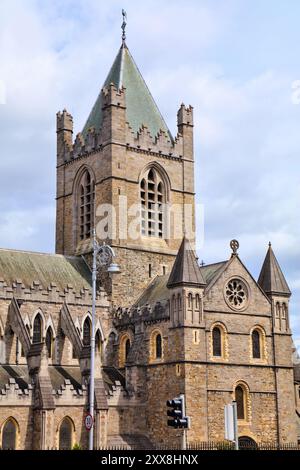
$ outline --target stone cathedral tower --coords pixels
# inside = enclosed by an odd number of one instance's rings
[[[56,252],[65,255],[85,255],[88,261],[91,250],[91,233],[95,224],[98,239],[110,243],[114,248],[122,273],[112,281],[103,274],[102,281],[115,304],[129,305],[137,299],[143,290],[154,276],[169,273],[185,231],[193,239],[194,225],[194,165],[193,142],[193,109],[182,104],[177,114],[178,132],[174,139],[168,128],[123,39],[123,42],[82,132],[78,134],[73,143],[73,118],[66,110],[57,114],[57,199]]]

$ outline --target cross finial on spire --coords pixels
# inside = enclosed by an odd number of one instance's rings
[[[126,37],[126,33],[125,33],[127,22],[126,23],[127,17],[126,10],[122,9],[123,22],[121,28],[123,32],[122,35],[122,41],[123,45],[125,45]]]

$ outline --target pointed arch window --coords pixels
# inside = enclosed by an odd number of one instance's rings
[[[95,188],[95,183],[89,171],[85,170],[83,174],[79,183],[79,230],[80,240],[88,239],[91,237],[94,223],[94,210]]]
[[[67,417],[65,418],[64,418],[60,426],[59,431],[59,450],[71,450],[72,446],[72,442],[73,426],[71,420]]]
[[[101,351],[101,337],[100,332],[98,329],[95,336],[95,348],[96,352],[100,353]]]
[[[257,329],[252,332],[252,355],[254,359],[260,359],[261,357],[261,337],[260,333]]]
[[[9,418],[4,425],[2,432],[2,449],[5,450],[15,450],[16,448],[16,443],[17,429],[16,424],[13,419]]]
[[[84,322],[83,329],[83,345],[86,346],[90,346],[91,342],[91,322],[89,318],[87,317]]]
[[[130,350],[131,345],[129,337],[126,341],[125,346],[125,359],[127,360]]]
[[[141,232],[142,236],[164,238],[164,204],[166,201],[166,190],[162,179],[159,174],[154,168],[150,168],[145,174],[140,184],[141,214]]]
[[[46,340],[45,338],[47,353],[49,358],[52,358],[53,350],[53,335],[51,327],[48,327],[46,334]]]
[[[37,314],[34,320],[33,327],[33,335],[32,342],[35,343],[40,343],[42,340],[42,319],[40,314]]]
[[[222,355],[222,336],[221,331],[219,327],[214,327],[213,330],[212,334],[213,338],[213,356],[216,357],[221,357]]]

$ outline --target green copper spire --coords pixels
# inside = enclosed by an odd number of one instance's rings
[[[134,133],[137,133],[143,125],[147,127],[152,137],[156,136],[160,130],[165,131],[172,142],[173,138],[148,88],[125,43],[125,38],[120,49],[105,81],[103,87],[109,86],[112,82],[118,89],[125,87],[126,107],[126,114],[127,120]],[[101,128],[103,119],[103,110],[102,112],[103,103],[102,94],[101,91],[82,131],[84,138],[89,130],[93,126],[97,132]]]

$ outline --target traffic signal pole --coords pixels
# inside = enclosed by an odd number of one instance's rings
[[[187,437],[186,428],[183,428],[182,439],[182,444],[181,446],[182,450],[186,450],[187,444]],[[185,398],[184,394],[180,394],[180,398],[182,401],[182,407],[183,415],[185,418],[186,414],[185,399]]]
[[[184,394],[179,394],[181,395],[171,400],[166,401],[167,407],[172,408],[171,410],[167,410],[167,416],[171,418],[167,422],[168,426],[172,427],[176,429],[182,429],[181,442],[181,449],[186,451],[187,445],[187,430],[190,426],[190,418],[186,416],[185,398]]]

